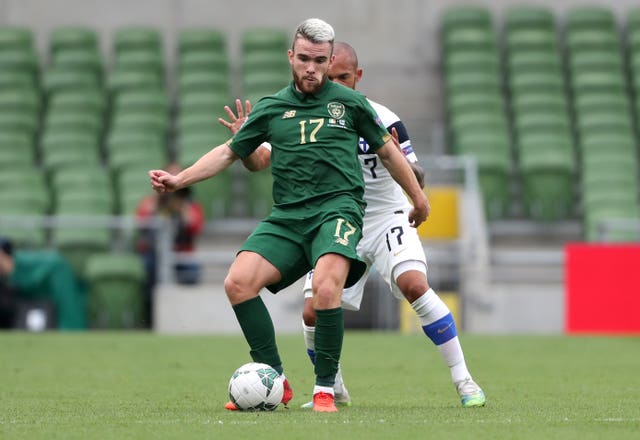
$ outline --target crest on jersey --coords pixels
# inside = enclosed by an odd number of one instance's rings
[[[337,119],[341,119],[345,114],[346,110],[344,104],[337,102],[332,102],[328,103],[327,108],[329,115],[333,118]]]

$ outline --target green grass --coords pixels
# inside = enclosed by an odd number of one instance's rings
[[[447,370],[437,351],[424,336],[374,332],[347,332],[342,360],[345,378],[355,404],[335,414],[317,414],[298,408],[311,397],[313,378],[301,335],[279,336],[279,343],[287,374],[296,392],[288,410],[281,407],[272,413],[237,413],[224,411],[227,381],[236,367],[249,360],[247,347],[242,337],[194,337],[162,336],[144,333],[52,333],[46,334],[0,333],[0,439],[178,439],[205,438],[228,439],[393,439],[398,438],[471,439],[617,439],[640,438],[640,379],[640,338],[505,336],[462,335],[468,365],[489,399],[486,408],[461,409]]]

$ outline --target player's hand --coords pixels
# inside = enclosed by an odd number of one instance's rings
[[[150,170],[148,173],[151,183],[151,188],[158,193],[172,192],[179,189],[179,184],[177,176],[171,174],[166,171],[162,170]]]
[[[230,122],[222,118],[218,118],[218,122],[229,129],[234,136],[243,125],[251,111],[251,104],[249,100],[245,100],[245,108],[243,108],[242,103],[240,99],[236,99],[235,103],[236,105],[236,113],[233,112],[229,106],[225,106],[224,109],[230,119]]]
[[[425,221],[426,221],[430,213],[431,209],[428,199],[425,194],[417,201],[413,201],[414,204],[413,207],[409,213],[409,222],[412,227],[417,227]]]

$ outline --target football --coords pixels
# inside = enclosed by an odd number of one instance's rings
[[[271,411],[275,410],[282,400],[284,388],[283,381],[277,371],[267,364],[251,362],[240,366],[232,375],[228,385],[229,397],[239,410],[250,411]]]

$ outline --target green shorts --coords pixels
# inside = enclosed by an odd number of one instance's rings
[[[362,235],[362,224],[360,215],[346,211],[322,213],[306,219],[284,219],[271,216],[262,221],[244,243],[239,251],[252,251],[261,255],[277,268],[281,274],[280,282],[265,287],[274,293],[294,283],[314,267],[318,259],[326,253],[336,253],[351,259],[351,265],[345,287],[353,285],[364,273],[367,265],[357,256],[356,247]]]

